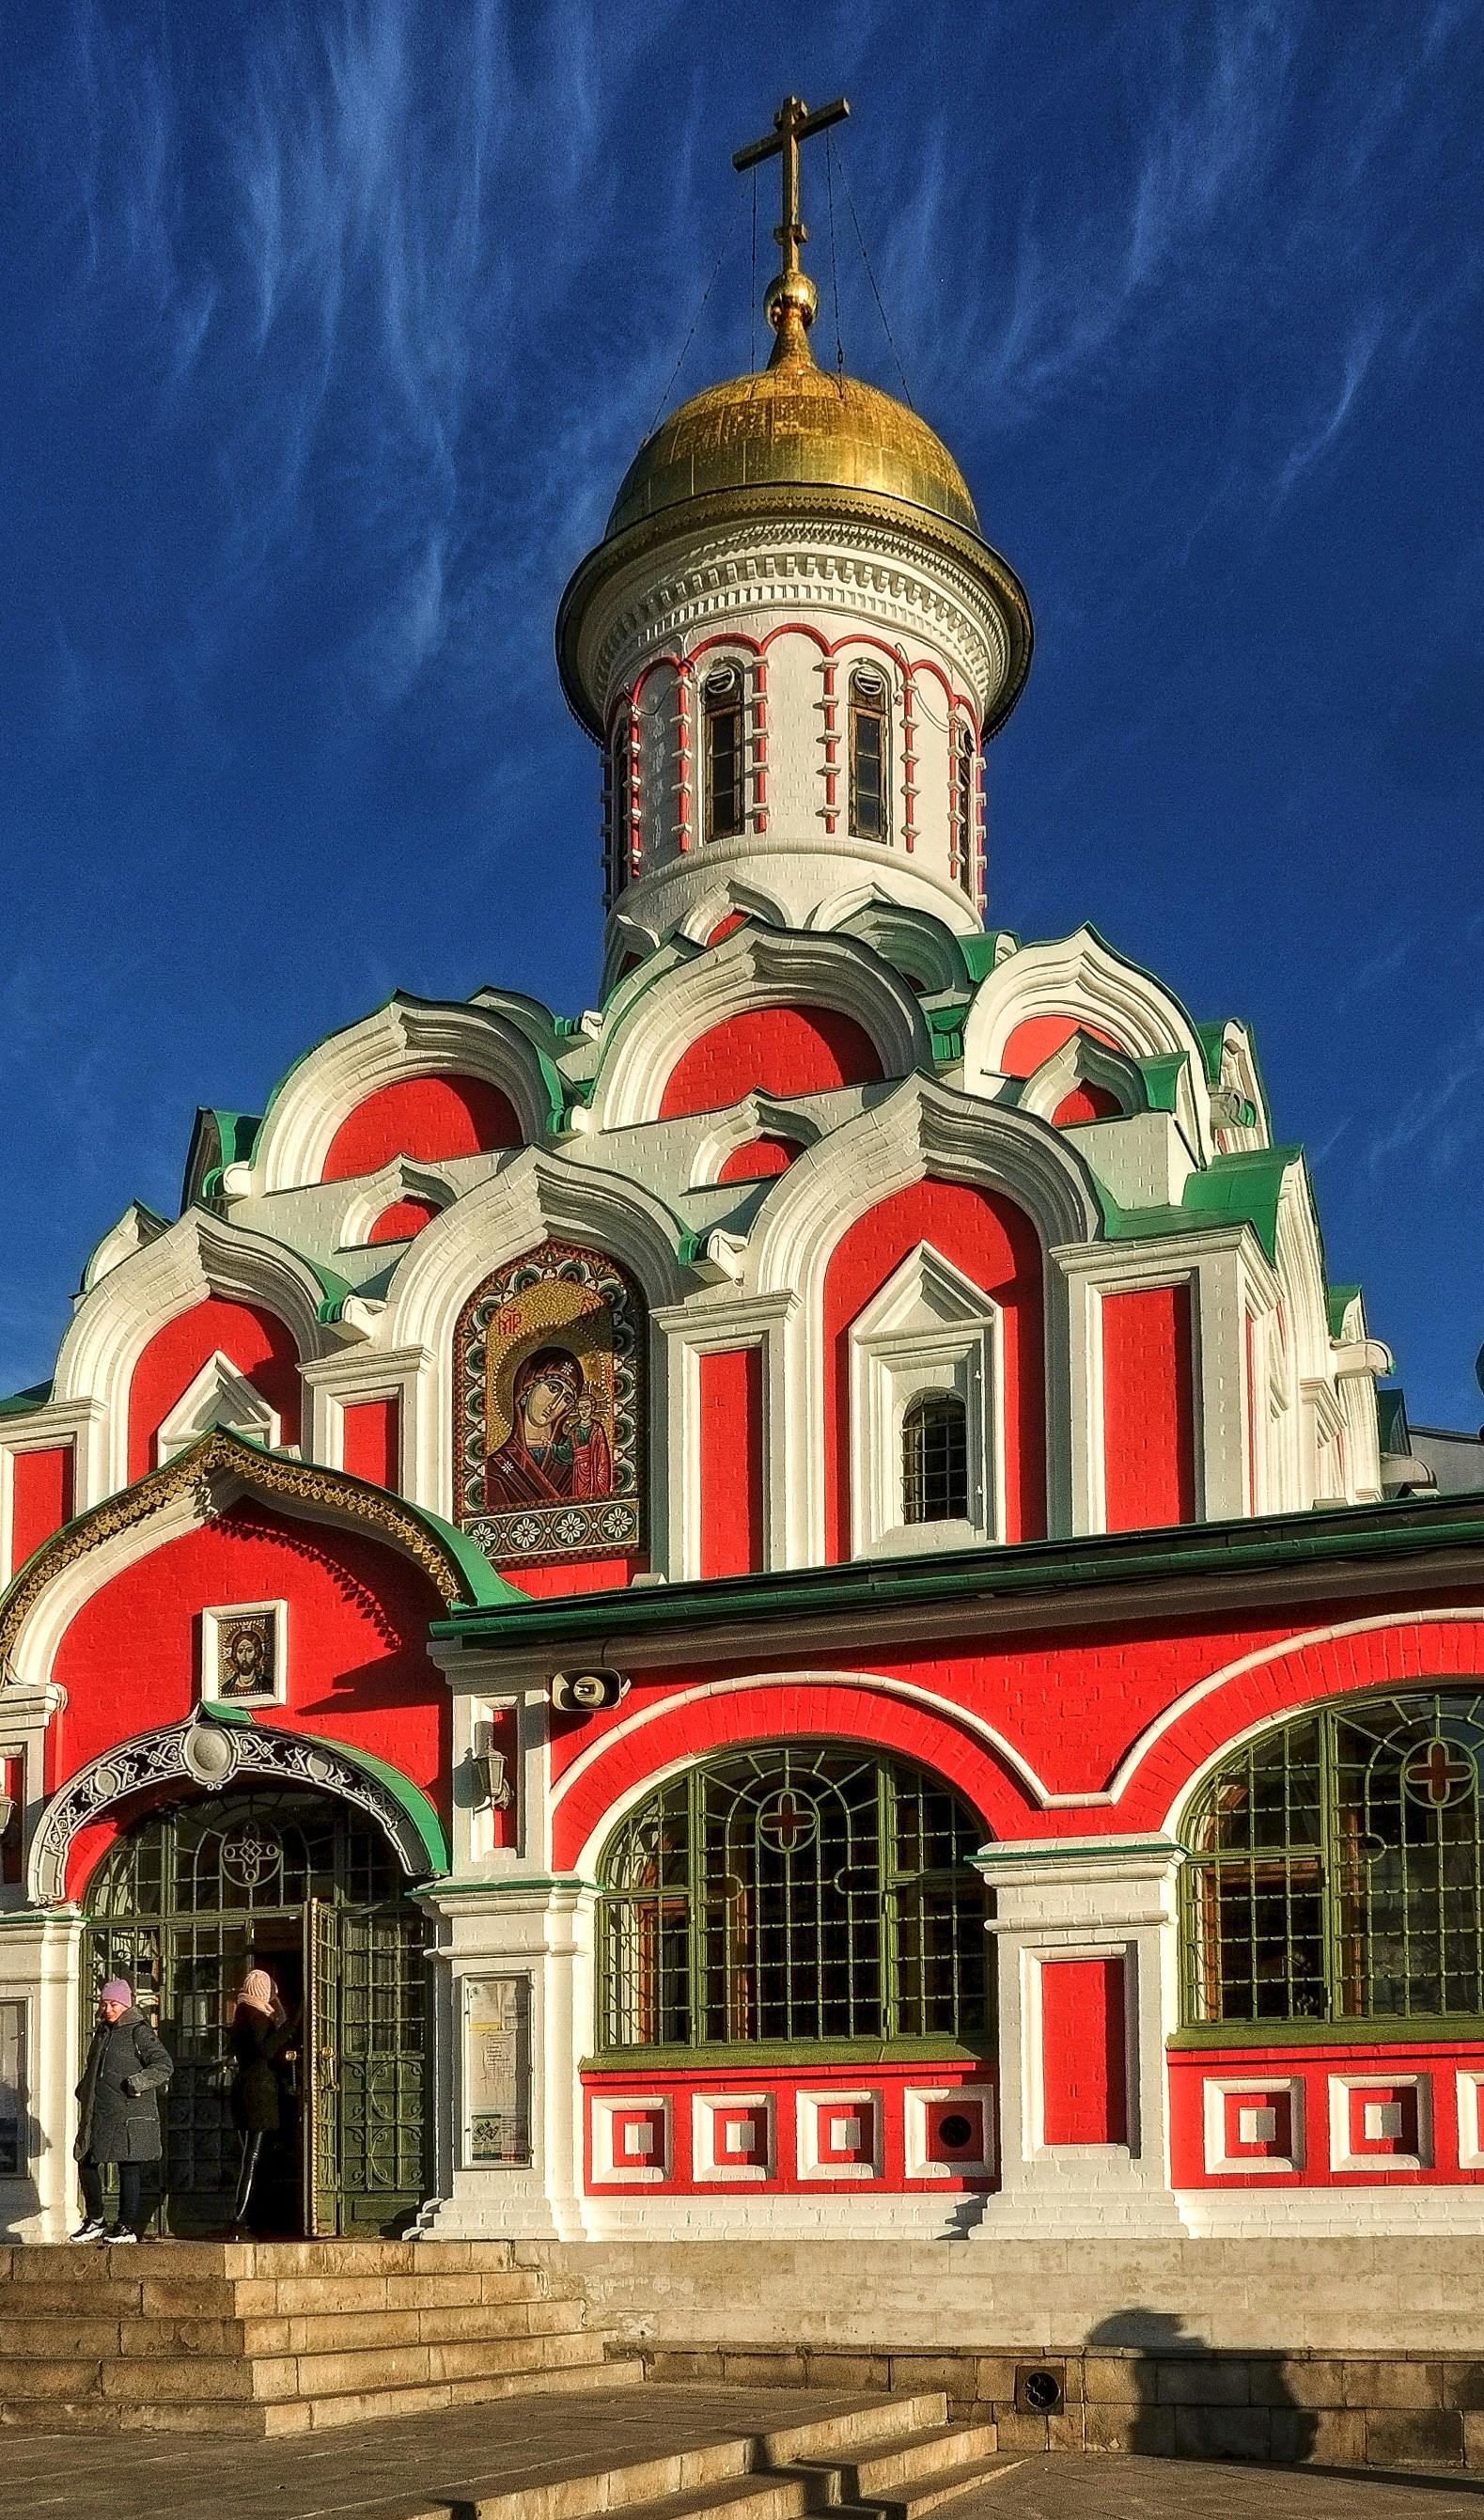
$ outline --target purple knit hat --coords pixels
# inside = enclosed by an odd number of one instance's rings
[[[119,1978],[114,1978],[106,1982],[100,1989],[99,1999],[100,2002],[131,2005],[133,1999],[132,1989],[127,1982]]]

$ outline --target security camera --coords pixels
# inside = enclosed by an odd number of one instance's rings
[[[553,1710],[563,1713],[586,1713],[616,1705],[627,1691],[630,1682],[611,1668],[553,1674],[550,1684],[550,1697]]]

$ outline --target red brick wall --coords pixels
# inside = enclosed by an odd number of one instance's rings
[[[134,1481],[155,1466],[157,1429],[210,1357],[220,1350],[279,1414],[284,1444],[297,1443],[300,1431],[300,1392],[297,1349],[288,1327],[265,1307],[210,1295],[165,1324],[143,1347],[131,1376],[128,1401],[128,1477]]]
[[[1000,1055],[1000,1072],[1010,1077],[1028,1077],[1078,1030],[1110,1048],[1122,1047],[1106,1032],[1067,1014],[1045,1014],[1027,1017],[1012,1028]]]
[[[1040,1962],[1044,2112],[1044,2140],[1049,2144],[1100,2144],[1126,2142],[1128,2131],[1124,1967],[1121,1958],[1092,1958]]]
[[[763,1564],[763,1352],[755,1345],[703,1355],[699,1358],[700,1479],[700,1575],[717,1577],[758,1570]]]
[[[67,1694],[48,1732],[47,1791],[118,1740],[183,1719],[198,1700],[202,1607],[281,1598],[287,1601],[288,1700],[270,1720],[343,1740],[398,1766],[445,1811],[449,1691],[425,1650],[428,1623],[441,1614],[441,1602],[428,1577],[394,1550],[352,1532],[278,1513],[262,1504],[244,1499],[219,1517],[164,1543],[103,1584],[73,1617],[59,1645],[53,1671]]]
[[[1188,1283],[1102,1295],[1102,1308],[1105,1524],[1111,1532],[1193,1520],[1196,1509],[1194,1401],[1191,1288]]]
[[[73,1449],[70,1443],[13,1454],[11,1462],[11,1572],[16,1572],[41,1544],[70,1519],[73,1509]]]
[[[829,1009],[775,1007],[735,1014],[702,1034],[683,1054],[665,1085],[659,1116],[672,1117],[730,1105],[753,1091],[787,1097],[878,1080],[883,1071],[870,1035],[853,1018]]]
[[[826,1446],[827,1546],[831,1558],[846,1558],[851,1549],[850,1326],[911,1252],[924,1240],[1001,1305],[1004,1321],[1007,1535],[1012,1541],[1043,1536],[1046,1528],[1046,1455],[1042,1249],[1031,1219],[1006,1198],[963,1185],[927,1180],[905,1189],[870,1211],[844,1233],[828,1266],[825,1293],[827,1373]]]
[[[323,1178],[328,1181],[374,1173],[397,1155],[430,1162],[521,1144],[521,1133],[512,1102],[496,1087],[478,1078],[453,1075],[405,1078],[378,1089],[350,1112],[336,1131],[324,1163]]]
[[[430,1202],[416,1197],[393,1202],[378,1216],[370,1228],[367,1239],[372,1244],[396,1241],[413,1238],[441,1211]]]
[[[400,1405],[397,1397],[389,1396],[345,1405],[342,1412],[342,1468],[349,1474],[395,1491],[400,1485]]]

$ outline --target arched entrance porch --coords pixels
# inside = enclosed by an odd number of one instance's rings
[[[80,1991],[90,2020],[98,1985],[111,1975],[126,1976],[176,2062],[162,2111],[164,2154],[159,2170],[159,2227],[177,2234],[219,2232],[230,2219],[239,2153],[231,2119],[227,2041],[235,1993],[248,1967],[266,1966],[280,1989],[292,2025],[282,2071],[283,2132],[268,2157],[253,2208],[256,2227],[277,2236],[397,2231],[427,2193],[430,2076],[429,1923],[383,1830],[336,1795],[264,1777],[223,1793],[194,1792],[150,1810],[120,1833],[96,1865],[81,1894],[85,1925]]]

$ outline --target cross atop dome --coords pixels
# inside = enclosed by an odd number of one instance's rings
[[[811,112],[801,98],[787,95],[774,117],[774,131],[734,154],[734,168],[743,172],[777,156],[781,158],[782,219],[773,233],[783,252],[783,268],[769,286],[764,302],[765,313],[777,336],[769,366],[776,368],[787,362],[814,364],[806,334],[817,310],[817,289],[800,267],[799,248],[809,235],[800,215],[800,144],[847,117],[851,109],[845,97]]]

